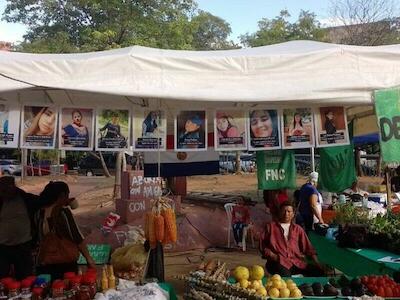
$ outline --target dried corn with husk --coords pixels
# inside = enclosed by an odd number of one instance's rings
[[[171,242],[174,243],[177,241],[177,231],[176,218],[175,213],[172,208],[169,208],[164,210],[163,211],[162,215],[163,214],[165,222],[166,234],[168,236],[166,239]]]

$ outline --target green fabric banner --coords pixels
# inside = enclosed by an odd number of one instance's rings
[[[382,160],[385,162],[400,162],[400,91],[399,87],[394,89],[388,89],[375,91],[375,110],[378,122],[378,125],[380,133],[380,145]]]
[[[319,148],[320,159],[319,182],[319,188],[322,190],[335,193],[338,193],[350,187],[357,178],[356,173],[354,153],[354,147],[352,143],[350,145],[324,148]],[[350,141],[352,141],[353,135],[353,122],[348,124],[349,136]]]
[[[285,188],[296,188],[296,170],[294,152],[293,150],[278,150],[274,151],[257,151],[257,165],[258,187],[261,190],[275,190]]]

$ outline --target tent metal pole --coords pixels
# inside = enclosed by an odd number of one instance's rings
[[[314,147],[311,147],[311,168],[314,173],[315,170],[315,162],[314,151]]]

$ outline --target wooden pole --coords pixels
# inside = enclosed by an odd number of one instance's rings
[[[391,181],[389,167],[386,167],[385,169],[385,173],[387,196],[387,210],[390,211],[391,211],[391,184],[390,179]]]

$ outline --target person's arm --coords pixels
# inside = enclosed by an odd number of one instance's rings
[[[147,126],[144,121],[142,124],[142,136],[145,136],[146,134],[147,128]]]
[[[29,208],[31,210],[35,212],[44,207],[48,205],[49,200],[47,198],[41,197],[37,195],[29,193],[24,192],[26,191],[20,190],[20,192],[26,204]]]
[[[262,241],[262,251],[263,257],[264,257],[271,260],[272,261],[278,262],[279,260],[279,256],[271,249],[270,244],[270,233],[271,231],[270,224],[266,224],[264,234]]]
[[[26,130],[25,132],[25,136],[28,136],[33,135],[37,132],[38,128],[38,124],[39,120],[41,117],[43,113],[46,109],[46,107],[43,107],[39,113],[34,117],[30,125]]]
[[[96,264],[92,257],[91,256],[89,252],[85,241],[82,241],[79,245],[78,243],[78,248],[81,254],[83,255],[87,262],[88,267],[91,268],[95,269],[96,268]]]
[[[109,121],[108,123],[103,126],[103,127],[99,129],[99,131],[103,131],[107,129],[109,125]]]
[[[317,267],[322,268],[322,267],[318,259],[317,254],[315,249],[312,245],[304,230],[301,227],[299,234],[299,244],[301,252],[305,254],[303,255],[310,257],[314,263]]]
[[[236,224],[234,223],[238,222],[236,215],[236,214],[237,209],[235,205],[232,210],[232,224]]]
[[[312,194],[309,199],[311,208],[313,212],[313,213],[317,218],[321,224],[324,224],[324,221],[320,212],[319,213],[318,204],[318,195],[316,194]]]
[[[245,224],[247,224],[247,225],[251,223],[250,216],[250,211],[248,207],[246,205],[245,210]]]

